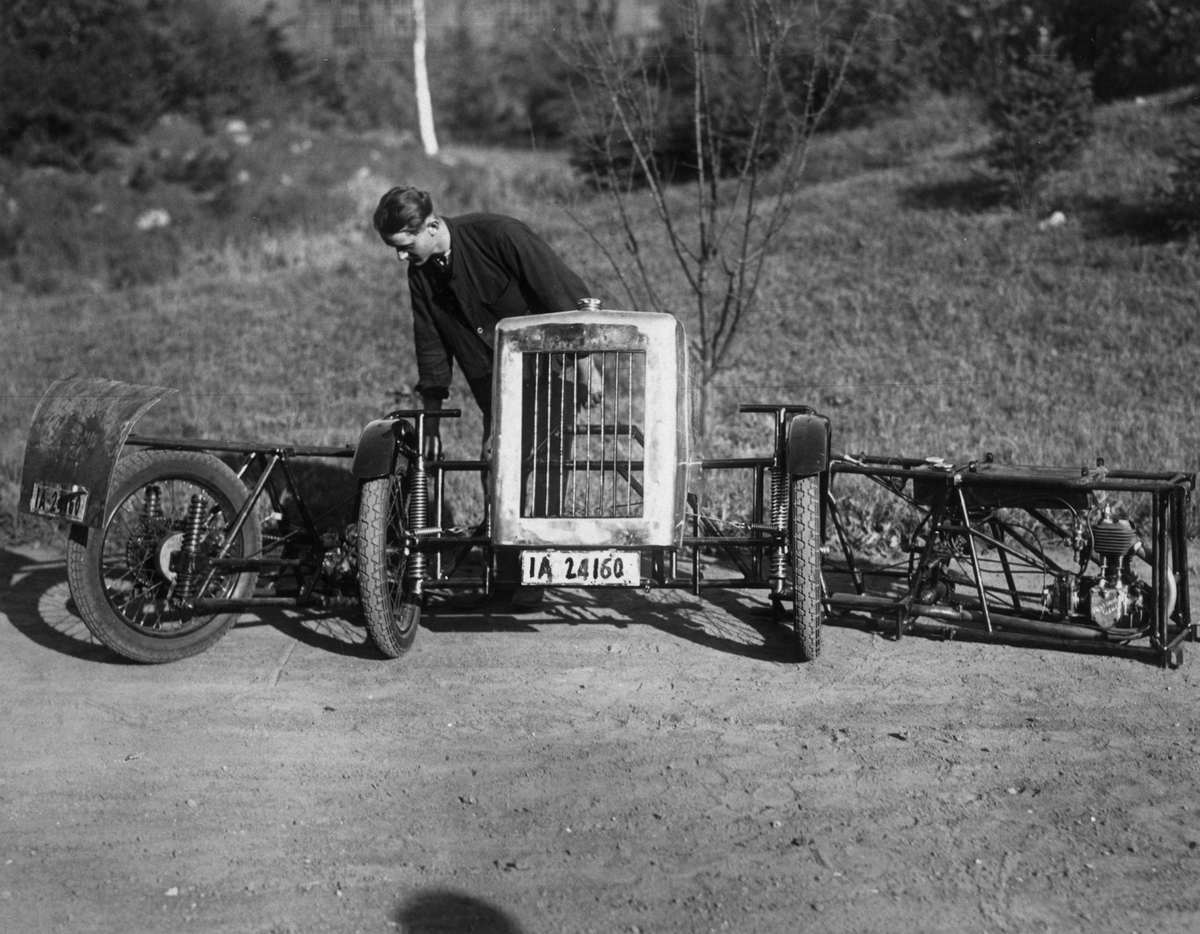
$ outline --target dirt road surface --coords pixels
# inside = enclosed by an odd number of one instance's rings
[[[0,552],[0,930],[7,932],[696,932],[1194,932],[1200,930],[1200,651],[1173,672],[1121,658],[908,637],[895,641],[854,628],[827,627],[821,660],[799,667],[754,595],[554,593],[541,612],[523,617],[475,611],[429,615],[412,653],[398,662],[381,661],[364,643],[363,632],[337,619],[279,614],[248,618],[204,656],[158,668],[123,663],[93,643],[71,607],[61,554],[30,550]]]

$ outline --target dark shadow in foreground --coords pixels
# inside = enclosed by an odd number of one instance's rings
[[[395,911],[394,922],[403,934],[521,934],[522,927],[504,912],[483,900],[464,893],[443,889],[435,889],[417,893],[405,900]]]
[[[95,639],[80,616],[69,591],[65,559],[59,556],[31,557],[16,551],[0,550],[0,610],[15,630],[36,644],[66,656],[109,664],[124,665],[136,664],[114,653]],[[357,605],[334,610],[262,608],[243,614],[226,638],[237,639],[237,629],[268,625],[302,643],[333,654],[374,659],[382,657],[368,638]]]
[[[1006,646],[1017,649],[1039,649],[1070,654],[1090,655],[1129,659],[1160,668],[1162,664],[1158,651],[1147,645],[1137,645],[1100,641],[1078,641],[998,629],[989,632],[984,629],[962,626],[953,626],[934,621],[916,620],[909,622],[901,631],[893,621],[851,613],[828,616],[825,624],[875,634],[894,641],[904,638],[919,638],[929,641],[956,641]],[[1176,650],[1174,665],[1181,664],[1183,651],[1182,646]]]
[[[649,626],[675,638],[680,638],[717,651],[742,657],[783,663],[794,659],[795,650],[789,627],[774,619],[767,596],[748,596],[746,591],[723,588],[706,589],[698,599],[681,588],[664,588],[652,592],[653,596],[616,588],[549,588],[542,605],[532,612],[518,613],[477,598],[465,596],[432,599],[422,616],[421,627],[434,632],[482,632],[505,631],[532,633],[551,626],[608,626],[618,630],[634,626]]]
[[[77,612],[69,594],[65,558],[55,556],[33,557],[10,550],[0,550],[0,613],[4,614],[13,628],[38,645],[75,658],[117,664],[132,664],[114,654],[94,639]]]

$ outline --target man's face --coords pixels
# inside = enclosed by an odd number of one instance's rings
[[[383,239],[396,250],[397,258],[402,262],[410,262],[416,265],[423,265],[433,254],[435,246],[436,220],[430,219],[425,222],[416,230],[402,230]]]

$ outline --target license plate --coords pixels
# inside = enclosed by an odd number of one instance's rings
[[[614,586],[635,587],[640,585],[640,556],[638,552],[626,551],[526,551],[521,552],[521,576],[523,585],[562,586]]]
[[[32,486],[29,504],[29,513],[73,520],[82,520],[88,499],[88,492],[84,487],[74,484],[69,486],[58,484],[47,484],[35,481]]]

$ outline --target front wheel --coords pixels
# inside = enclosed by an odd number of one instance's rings
[[[209,560],[224,548],[226,557],[253,557],[261,551],[261,531],[252,516],[230,541],[228,531],[249,494],[237,475],[221,461],[208,453],[144,450],[120,459],[114,471],[109,515],[100,529],[74,526],[68,546],[67,567],[71,596],[88,629],[99,641],[122,656],[140,662],[163,663],[195,655],[210,647],[234,624],[236,613],[205,614],[194,608],[198,600],[239,600],[253,594],[256,574],[223,572],[209,567]]]
[[[797,649],[801,661],[812,661],[819,655],[824,611],[821,597],[820,536],[820,476],[794,477],[791,484],[791,554],[793,597],[793,620]]]
[[[407,652],[415,640],[421,613],[420,603],[406,578],[409,558],[409,546],[405,536],[408,526],[406,500],[402,488],[403,478],[396,473],[366,481],[361,487],[357,539],[358,578],[361,604],[368,630],[377,648],[387,657],[396,658]]]

